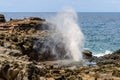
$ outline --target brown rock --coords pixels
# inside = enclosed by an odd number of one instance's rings
[[[27,19],[32,20],[36,20],[45,21],[45,19],[42,19],[38,17],[31,17]]]
[[[114,70],[112,74],[113,76],[120,77],[120,70]]]

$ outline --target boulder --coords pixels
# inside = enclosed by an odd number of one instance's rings
[[[92,52],[89,50],[85,50],[82,52],[84,57],[92,57]]]
[[[0,14],[0,24],[2,22],[6,22],[5,18],[3,14]]]
[[[97,64],[100,65],[106,65],[110,64],[111,65],[118,66],[119,68],[120,64],[120,49],[118,50],[117,50],[111,54],[107,54],[103,56],[99,57],[98,58]]]
[[[114,52],[112,53],[120,55],[120,49],[119,49]]]

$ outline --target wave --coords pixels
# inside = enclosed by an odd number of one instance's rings
[[[112,54],[113,52],[109,50],[107,50],[103,53],[98,53],[93,55],[98,57],[103,56],[107,54]]]

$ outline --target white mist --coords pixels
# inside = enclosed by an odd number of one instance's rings
[[[53,21],[53,23],[54,23],[56,24],[55,29],[58,35],[57,34],[57,40],[60,40],[58,37],[59,36],[63,38],[62,41],[65,45],[65,47],[67,51],[67,54],[70,58],[71,56],[71,59],[75,61],[79,61],[82,60],[82,50],[84,43],[84,36],[80,28],[80,27],[77,22],[77,15],[75,11],[72,9],[68,8],[62,12],[57,14]],[[55,37],[54,39],[56,39]]]

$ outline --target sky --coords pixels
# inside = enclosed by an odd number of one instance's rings
[[[65,7],[70,7],[74,9],[75,11],[80,12],[120,12],[120,0],[0,0],[0,12],[57,12],[64,8]]]

